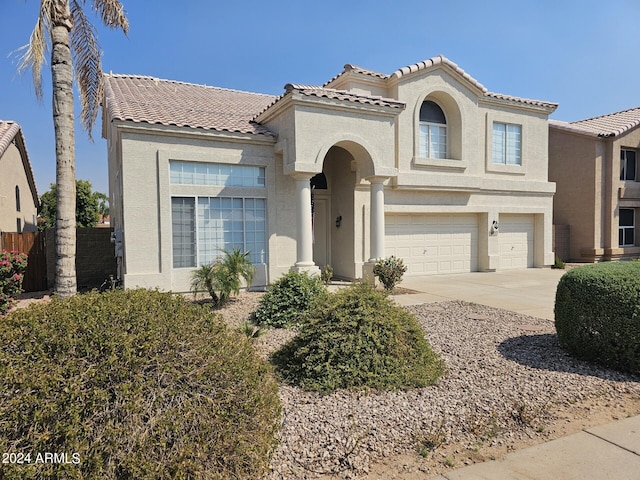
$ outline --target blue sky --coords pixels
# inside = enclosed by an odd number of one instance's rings
[[[638,31],[640,4],[637,0],[482,0],[401,0],[389,1],[367,0],[285,1],[152,0],[122,0],[130,22],[129,35],[99,27],[98,32],[103,52],[103,69],[108,72],[144,75],[276,95],[281,94],[286,83],[322,84],[341,71],[345,62],[386,73],[442,53],[493,92],[557,102],[560,106],[551,118],[572,121],[640,106],[640,35]],[[23,128],[40,195],[55,181],[55,153],[51,109],[50,76],[45,68],[45,97],[41,104],[36,100],[30,75],[18,75],[16,50],[27,42],[38,14],[39,0],[0,0],[0,119],[17,121]],[[76,178],[90,180],[96,190],[108,193],[106,143],[102,138],[98,119],[92,144],[78,123],[76,130]]]

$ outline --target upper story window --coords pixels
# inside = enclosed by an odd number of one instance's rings
[[[201,185],[223,187],[265,187],[265,167],[231,164],[206,163],[178,161],[170,161],[170,180],[171,184],[185,185]]]
[[[492,160],[494,164],[513,165],[522,165],[522,129],[521,125],[493,122],[493,149]]]
[[[19,212],[21,211],[20,192],[19,186],[16,185],[15,190],[16,211]]]
[[[621,149],[621,167],[620,180],[627,180],[636,181],[636,150]]]
[[[424,158],[447,159],[447,123],[445,115],[439,105],[432,101],[424,101],[420,109],[420,141],[419,145],[420,151],[420,156]]]

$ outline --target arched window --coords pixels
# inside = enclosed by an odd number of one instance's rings
[[[19,212],[21,211],[20,195],[20,191],[19,186],[16,185],[15,190],[16,207],[16,211]]]
[[[420,156],[424,158],[447,159],[447,123],[445,115],[440,106],[432,101],[428,100],[423,102],[420,111]]]

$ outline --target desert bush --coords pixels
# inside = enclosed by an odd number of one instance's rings
[[[565,269],[566,267],[566,265],[564,261],[562,260],[557,256],[555,256],[554,266],[553,264],[552,267],[554,269]]]
[[[555,306],[555,326],[561,346],[576,357],[625,371],[640,372],[640,262],[608,262],[574,268],[562,276],[557,288]]]
[[[258,358],[249,341],[241,333],[229,331],[221,320],[205,307],[188,303],[182,297],[146,290],[114,290],[107,293],[93,292],[16,311],[3,318],[0,341],[0,452],[68,452],[71,464],[2,465],[0,476],[4,479],[110,479],[134,479],[251,479],[260,478],[267,468],[280,423],[280,406],[271,365]],[[74,452],[80,463],[73,464]]]
[[[295,326],[298,318],[306,313],[320,296],[327,292],[319,276],[311,276],[304,272],[300,273],[291,271],[281,277],[274,283],[261,299],[256,311],[252,315],[252,322],[258,325],[281,328]]]
[[[401,281],[403,276],[407,269],[403,262],[403,259],[392,256],[377,261],[374,267],[373,273],[381,282],[386,290],[392,290]]]
[[[15,303],[15,297],[22,292],[22,284],[23,278],[27,265],[27,255],[14,251],[8,252],[3,249],[0,253],[0,315],[6,314]]]
[[[330,392],[342,388],[405,389],[433,384],[443,372],[443,363],[437,354],[433,352],[422,330],[414,316],[391,301],[384,292],[377,291],[368,283],[359,283],[327,296],[308,313],[298,335],[272,357],[278,371],[284,380],[308,390]]]
[[[222,250],[223,256],[219,259],[212,263],[202,265],[191,273],[191,290],[194,295],[201,291],[206,290],[212,298],[213,306],[218,307],[224,306],[229,300],[230,296],[239,294],[243,279],[249,289],[255,274],[255,267],[251,262],[249,256],[250,252],[242,252],[240,249],[234,248],[230,250]]]
[[[333,277],[333,275],[334,271],[332,266],[328,264],[326,264],[321,273],[321,279],[324,285],[329,285]]]

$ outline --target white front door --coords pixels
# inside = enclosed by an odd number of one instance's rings
[[[314,199],[313,236],[313,257],[314,263],[322,269],[325,265],[330,264],[330,234],[331,230],[329,221],[330,207],[330,199],[316,196]]]

